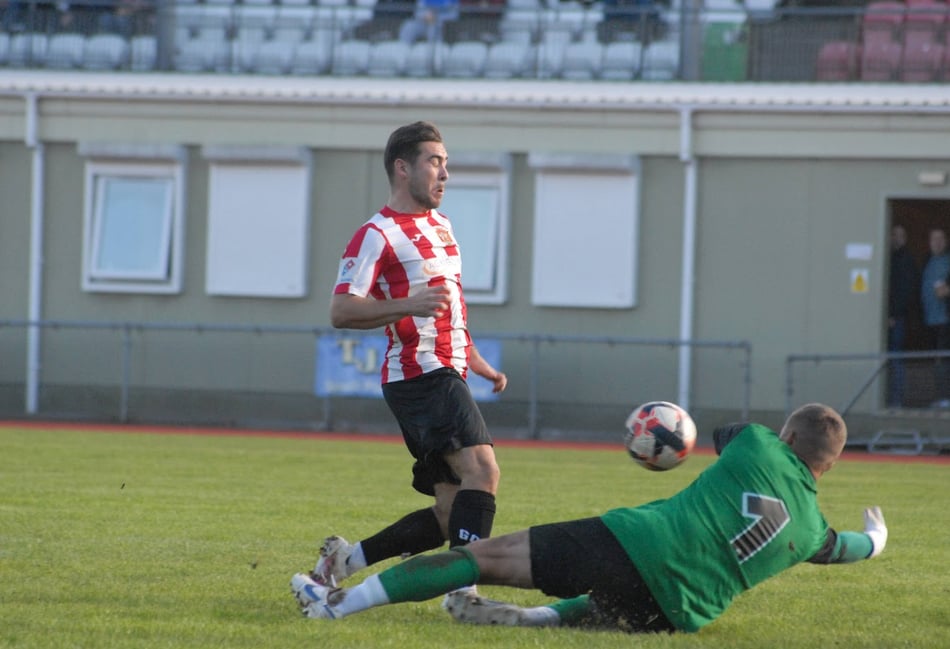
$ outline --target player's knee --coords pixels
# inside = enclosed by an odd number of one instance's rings
[[[500,479],[500,469],[493,457],[489,460],[481,461],[471,467],[468,475],[461,476],[463,485],[467,488],[476,489],[494,494],[497,490]]]

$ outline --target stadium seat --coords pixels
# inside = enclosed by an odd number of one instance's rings
[[[679,67],[679,42],[670,40],[664,41],[655,41],[649,44],[643,51],[641,78],[645,80],[661,80],[666,81],[676,78]]]
[[[491,46],[486,57],[484,72],[485,78],[512,78],[522,76],[529,68],[534,48],[530,44],[523,42],[508,42],[502,41]]]
[[[251,71],[260,74],[281,75],[289,72],[295,55],[295,43],[284,40],[269,40],[260,44],[256,51],[256,55],[250,66]]]
[[[601,67],[601,78],[605,80],[631,80],[639,76],[641,63],[642,45],[636,41],[614,41],[605,46],[603,61]]]
[[[296,75],[316,75],[326,73],[330,63],[330,47],[328,43],[322,40],[306,40],[296,45],[293,60],[290,67],[290,73]]]
[[[943,60],[941,69],[941,73],[938,78],[943,81],[950,81],[950,47],[945,46]]]
[[[114,70],[122,68],[127,64],[129,55],[129,43],[122,37],[116,34],[98,34],[89,37],[86,41],[82,59],[82,67],[86,69],[103,70]]]
[[[442,72],[445,77],[468,78],[480,77],[483,73],[488,52],[488,45],[481,41],[461,41],[449,47],[444,60]]]
[[[85,37],[77,33],[57,33],[49,37],[46,53],[46,66],[50,68],[70,69],[79,67],[82,61],[85,42]]]
[[[880,42],[899,42],[902,38],[902,30],[904,23],[906,5],[902,2],[882,2],[870,2],[866,7],[862,22],[862,40],[865,45]]]
[[[399,39],[380,41],[373,44],[366,72],[371,76],[382,77],[401,77],[405,72],[411,46]]]
[[[930,82],[938,79],[943,63],[945,47],[939,43],[931,41],[909,41],[904,44],[902,54],[900,73],[900,80],[907,82]]]
[[[566,48],[561,66],[561,78],[575,80],[586,80],[593,79],[599,76],[604,54],[604,46],[596,41],[582,41],[570,43]]]
[[[47,34],[27,32],[12,35],[9,47],[8,62],[11,67],[33,67],[45,63],[48,41]]]
[[[547,24],[543,28],[538,49],[538,78],[547,78],[556,77],[560,75],[565,52],[569,44],[573,42],[574,35],[570,25]]]
[[[202,72],[215,70],[220,71],[226,70],[230,67],[231,55],[231,47],[228,41],[215,38],[204,38],[200,37],[179,44],[174,59],[176,69],[183,72]]]
[[[237,29],[256,28],[262,29],[268,32],[274,28],[279,12],[278,7],[267,4],[256,4],[260,0],[246,0],[243,4],[234,7],[234,23]]]
[[[933,0],[926,2],[917,1],[912,4],[908,2],[908,10],[905,21],[903,40],[905,47],[914,48],[920,48],[923,43],[934,43],[942,41],[947,20],[947,7],[944,3]]]
[[[861,64],[861,81],[891,81],[897,79],[901,61],[902,47],[901,43],[880,41],[867,43],[862,47]]]
[[[411,46],[407,58],[405,72],[409,77],[430,77],[439,67],[440,49],[436,47],[433,43],[423,40],[415,43]]]
[[[150,35],[140,35],[133,37],[130,41],[130,68],[134,71],[150,71],[155,69],[157,58],[157,37]]]
[[[243,71],[251,71],[254,69],[260,48],[267,38],[267,31],[263,26],[257,25],[251,26],[241,26],[237,31],[232,41],[232,45],[234,56],[238,63],[238,68]]]
[[[532,44],[536,39],[539,27],[539,13],[534,9],[521,9],[515,8],[510,5],[502,19],[499,27],[500,39],[507,42],[514,41]]]
[[[843,41],[834,41],[823,44],[818,53],[816,64],[816,81],[846,81],[855,80],[858,75],[858,66],[861,54],[861,48],[859,44]]]
[[[333,75],[352,76],[365,74],[368,68],[371,45],[368,41],[350,40],[339,43],[333,50],[331,69]]]
[[[10,35],[5,32],[0,32],[0,65],[6,65],[9,59]]]

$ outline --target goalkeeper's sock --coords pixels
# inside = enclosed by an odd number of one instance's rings
[[[552,604],[551,606],[544,606],[525,608],[521,609],[521,622],[518,626],[539,627],[554,627],[562,625],[562,619],[557,611]]]
[[[424,601],[463,587],[476,583],[480,574],[476,560],[466,548],[460,547],[442,553],[415,557],[381,572],[378,576],[389,602]]]
[[[331,607],[336,617],[342,617],[391,602],[380,582],[379,575],[372,575],[358,585],[344,590],[339,600],[331,595],[330,599],[336,601]]]
[[[589,595],[585,594],[574,598],[560,600],[541,608],[547,609],[556,615],[560,623],[566,626],[570,626],[579,624],[589,616],[590,610]]]
[[[370,565],[387,558],[405,555],[414,555],[441,547],[445,541],[437,518],[431,506],[410,513],[372,536],[362,540],[358,545],[362,551],[365,564]]]

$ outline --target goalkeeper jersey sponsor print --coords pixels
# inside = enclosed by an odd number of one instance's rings
[[[382,369],[382,383],[412,378],[442,367],[452,367],[465,377],[467,369],[468,348],[471,342],[466,323],[466,310],[461,287],[461,257],[449,220],[434,209],[421,214],[402,214],[385,207],[356,231],[343,254],[334,293],[385,299],[406,297],[427,286],[445,285],[450,291],[450,309],[437,318],[406,317],[385,327],[389,343]]]
[[[761,425],[749,424],[724,448],[719,459],[685,489],[669,499],[652,502],[639,507],[612,510],[603,516],[604,522],[618,538],[671,623],[681,630],[694,631],[718,617],[739,593],[799,562],[808,560],[822,548],[830,529],[817,504],[816,480],[807,467],[773,431]]]

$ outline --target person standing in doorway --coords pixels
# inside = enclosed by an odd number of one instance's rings
[[[942,228],[931,229],[929,236],[930,257],[923,270],[921,285],[921,298],[924,324],[930,337],[930,349],[942,352],[950,351],[950,312],[948,312],[948,299],[950,295],[950,254],[947,250],[947,234]],[[950,358],[936,358],[934,381],[934,407],[950,408]]]
[[[895,224],[891,231],[891,249],[889,273],[888,314],[888,352],[903,352],[905,348],[906,335],[908,319],[917,303],[917,295],[920,284],[920,274],[913,256],[907,248],[907,233],[903,225]],[[890,359],[889,364],[887,402],[889,408],[903,408],[906,370],[903,359]]]
[[[318,583],[332,586],[359,570],[387,558],[412,555],[441,547],[447,539],[451,548],[490,536],[496,509],[495,498],[500,475],[490,434],[465,378],[469,370],[493,383],[493,392],[504,391],[508,377],[493,367],[479,354],[470,337],[461,282],[461,257],[450,221],[438,211],[449,175],[447,171],[448,155],[438,128],[431,123],[419,121],[396,129],[390,136],[384,152],[384,164],[390,184],[390,196],[385,206],[358,229],[344,250],[330,306],[331,324],[336,328],[367,330],[384,326],[389,342],[382,369],[383,396],[399,425],[407,447],[414,460],[412,487],[435,500],[432,506],[409,513],[380,531],[352,545],[336,534],[325,539],[312,578]]]

